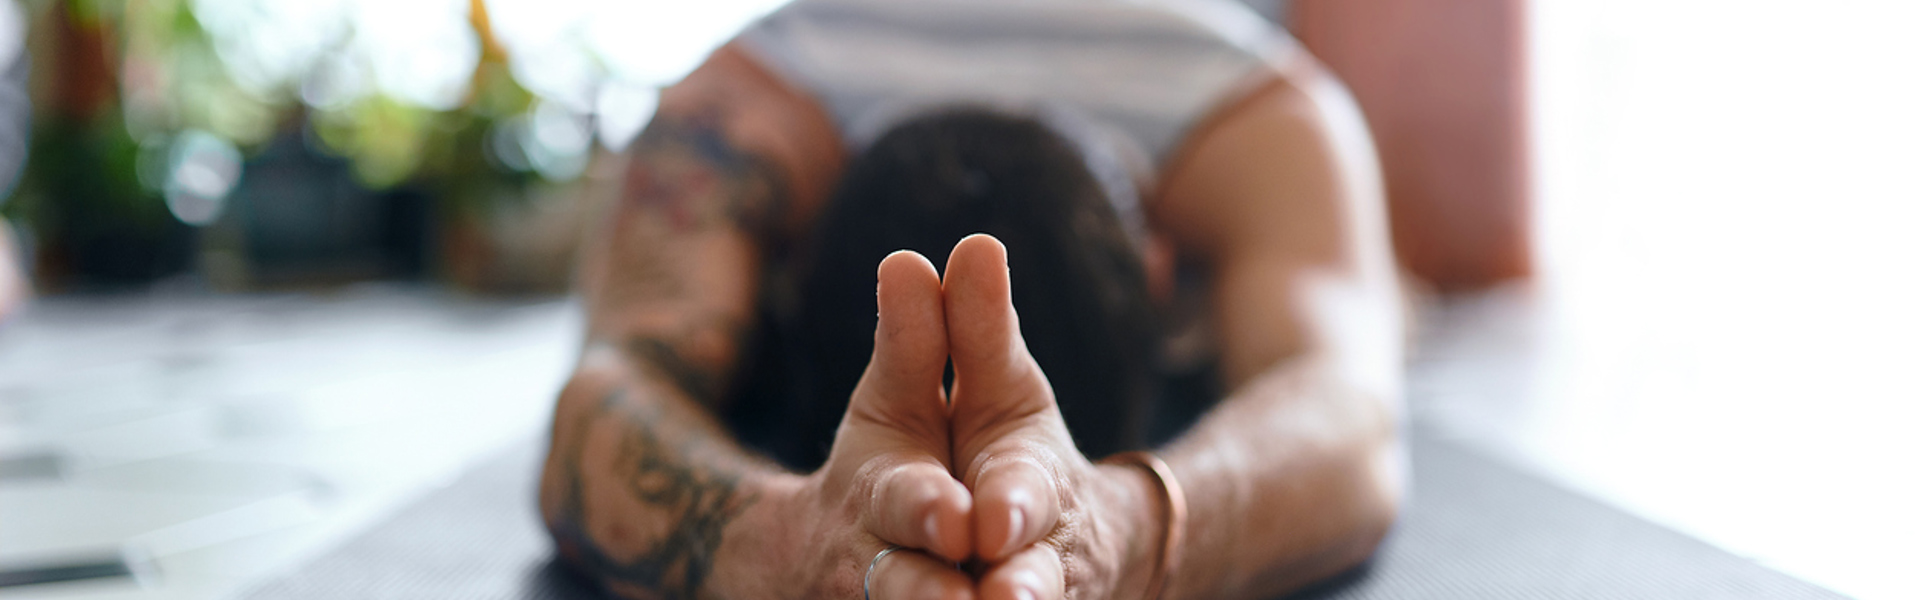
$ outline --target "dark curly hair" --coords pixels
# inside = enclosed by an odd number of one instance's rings
[[[769,311],[748,382],[728,417],[743,439],[797,470],[822,464],[850,395],[871,356],[875,321],[874,267],[890,252],[908,248],[926,255],[943,273],[950,248],[966,235],[983,231],[999,238],[1008,249],[1013,299],[1028,346],[1051,382],[1070,430],[1082,452],[1095,457],[1143,445],[1148,405],[1155,395],[1158,319],[1147,292],[1141,256],[1108,195],[1075,145],[1040,120],[977,109],[955,109],[914,118],[892,128],[850,163],[806,248],[794,302],[768,301]]]

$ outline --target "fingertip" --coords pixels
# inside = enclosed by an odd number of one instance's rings
[[[996,558],[1008,555],[1018,546],[1026,520],[1024,514],[1028,510],[1023,504],[1030,504],[1030,500],[1026,500],[1027,495],[1022,491],[1016,491],[1008,498],[1007,523],[1005,538],[1006,540],[999,551],[995,553]]]
[[[879,316],[876,324],[874,353],[870,369],[881,378],[879,383],[912,387],[916,393],[938,389],[947,359],[947,337],[944,302],[938,273],[924,256],[909,250],[893,252],[881,261],[877,272],[876,303]]]
[[[975,549],[985,560],[1001,560],[1045,537],[1056,525],[1060,514],[1053,478],[1043,469],[1026,460],[1011,460],[988,466],[979,474],[974,487]]]
[[[1016,362],[1010,359],[1025,346],[1019,342],[1018,319],[1013,308],[1005,245],[991,235],[975,234],[961,240],[950,254],[942,283],[951,351],[956,371],[995,372]]]
[[[963,561],[973,554],[971,512],[973,500],[969,492],[957,481],[948,476],[943,482],[945,488],[924,519],[930,538],[929,550],[938,556],[957,563]]]
[[[966,252],[985,252],[987,257],[999,256],[1001,266],[1007,265],[1007,245],[1003,243],[996,237],[989,233],[978,233],[960,238],[960,242],[953,246],[954,252],[959,252],[964,248]]]
[[[1006,266],[1006,249],[1004,243],[991,234],[983,233],[975,233],[965,237],[957,243],[954,252],[958,253],[965,252],[969,254],[978,253],[984,253],[982,259],[998,259],[988,261],[989,263],[998,262],[1000,266]]]
[[[947,273],[943,285],[950,289],[956,277],[971,284],[992,283],[1005,280],[1008,267],[1008,256],[1006,246],[991,234],[977,233],[967,236],[958,242],[949,255]]]
[[[891,312],[898,315],[900,311],[889,311],[888,309],[905,302],[922,302],[933,301],[938,306],[941,281],[938,273],[930,261],[919,253],[909,250],[899,250],[890,254],[882,260],[877,268],[876,294],[883,318]]]
[[[874,571],[868,590],[872,598],[927,600],[971,600],[975,597],[972,580],[951,565],[941,564],[929,556],[911,551],[891,553],[886,561],[872,566]]]
[[[936,464],[916,463],[899,467],[878,481],[869,511],[867,527],[872,534],[890,543],[922,549],[957,563],[971,554],[971,525],[969,515],[972,499],[967,490]]]
[[[937,280],[937,271],[929,259],[915,251],[907,249],[894,251],[883,258],[877,269],[877,276],[883,280],[887,278],[888,272],[908,273],[912,271],[916,271],[926,274],[933,274]]]
[[[1013,556],[984,575],[980,583],[979,596],[984,600],[1056,600],[1064,597],[1064,570],[1057,551],[1049,546],[1032,546]]]

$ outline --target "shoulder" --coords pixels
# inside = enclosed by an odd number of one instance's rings
[[[776,170],[795,210],[801,215],[809,214],[824,202],[845,160],[841,139],[830,116],[816,98],[779,77],[734,42],[718,49],[683,80],[662,91],[654,120],[699,120],[718,128],[734,148],[759,158]]]
[[[1341,232],[1355,214],[1374,212],[1382,201],[1377,164],[1371,138],[1359,108],[1335,78],[1302,50],[1278,53],[1270,68],[1201,120],[1166,163],[1150,212],[1155,224],[1179,244],[1204,253],[1225,251],[1214,246],[1287,237],[1291,244],[1324,245],[1324,237]]]

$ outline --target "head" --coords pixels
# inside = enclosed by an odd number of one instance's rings
[[[1081,152],[1054,129],[1037,120],[961,108],[919,117],[894,126],[851,162],[832,201],[820,218],[801,277],[799,298],[775,352],[787,364],[789,401],[801,406],[783,421],[804,431],[794,466],[806,468],[822,459],[848,397],[871,355],[875,321],[873,280],[875,266],[890,252],[906,248],[923,253],[943,272],[948,251],[964,236],[982,231],[998,237],[1007,247],[1013,297],[1026,343],[1052,384],[1066,420],[1081,450],[1094,457],[1142,444],[1148,405],[1157,394],[1158,319],[1148,293],[1139,239],[1131,234]]]

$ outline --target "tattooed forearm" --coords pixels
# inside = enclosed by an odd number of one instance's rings
[[[622,348],[643,374],[674,384],[702,405],[718,409],[754,319],[763,253],[785,208],[778,170],[757,155],[732,145],[714,118],[683,115],[656,119],[636,143],[623,199],[609,214],[582,279],[595,339]]]
[[[736,227],[746,232],[767,233],[785,208],[783,190],[776,170],[767,161],[734,146],[711,118],[656,119],[636,142],[636,155],[628,174],[626,199],[632,206],[659,216],[672,232],[686,232],[717,227]]]
[[[633,337],[625,343],[628,354],[643,363],[649,371],[663,375],[695,401],[705,406],[714,407],[718,405],[725,390],[725,371],[713,365],[699,363],[683,355],[671,342],[655,337]]]
[[[757,314],[762,267],[788,211],[781,170],[761,155],[732,143],[720,115],[663,110],[635,142],[623,193],[596,228],[582,259],[581,290],[588,314],[591,349],[618,348],[623,355],[620,391],[604,397],[562,394],[541,503],[561,554],[617,593],[642,598],[690,598],[702,595],[727,526],[755,501],[756,477],[777,471],[736,446],[713,417],[726,395]]]
[[[681,115],[657,118],[635,144],[623,200],[613,207],[590,251],[582,281],[594,341],[621,348],[641,374],[674,385],[703,406],[719,410],[755,319],[764,249],[785,209],[781,181],[774,166],[757,155],[732,145],[714,117]]]
[[[595,410],[584,411],[561,429],[573,433],[556,439],[553,460],[565,487],[556,514],[549,515],[549,527],[563,556],[614,591],[643,597],[694,598],[700,595],[727,525],[756,498],[740,488],[749,462],[742,457],[724,457],[699,437],[672,433],[678,425],[662,422],[662,407],[632,398],[623,390],[610,393]],[[589,511],[589,494],[614,492],[624,514],[610,516]],[[635,517],[648,521],[653,535],[636,538],[630,528],[591,522],[595,518]],[[589,452],[611,448],[613,472],[588,471]],[[610,446],[589,444],[589,430],[614,425],[618,441]],[[611,541],[594,533],[614,531]],[[612,479],[593,487],[595,477]]]
[[[787,208],[779,171],[765,159],[729,144],[723,131],[702,118],[657,118],[638,139],[629,166],[622,200],[611,207],[589,254],[599,255],[587,277],[599,281],[597,304],[616,311],[655,301],[702,300],[701,295],[715,290],[699,274],[743,257],[715,255],[714,241],[729,238],[751,240],[756,246],[774,236],[777,224]]]

